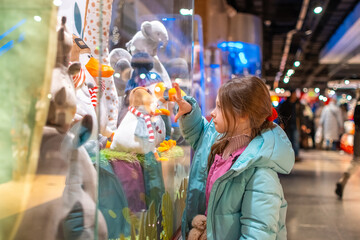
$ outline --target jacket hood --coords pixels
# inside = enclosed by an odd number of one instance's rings
[[[284,174],[289,174],[294,165],[295,159],[294,152],[291,143],[283,130],[277,125],[273,129],[265,130],[251,141],[243,153],[239,157],[233,165],[231,169],[232,169],[238,172],[241,172],[250,167],[261,167],[270,168],[279,173]]]

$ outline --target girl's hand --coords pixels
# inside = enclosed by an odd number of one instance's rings
[[[173,87],[174,87],[176,91],[176,95],[174,97],[175,102],[178,104],[179,108],[178,112],[175,117],[175,122],[177,122],[178,118],[187,113],[191,112],[192,108],[192,106],[186,101],[182,98],[181,94],[181,90],[178,84],[179,83],[173,83]]]

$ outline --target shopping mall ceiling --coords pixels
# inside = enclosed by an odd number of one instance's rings
[[[228,4],[235,8],[239,12],[254,14],[260,17],[263,21],[263,70],[262,75],[270,83],[274,82],[278,74],[279,84],[280,87],[317,87],[324,88],[329,80],[360,79],[360,39],[360,4],[358,0],[246,0],[227,0]],[[290,78],[289,84],[285,85],[283,79],[288,69],[292,68],[296,71]],[[323,9],[320,14],[314,14],[314,8],[320,5]],[[350,17],[355,14],[356,19],[350,27],[348,22]],[[297,68],[293,65],[295,61],[300,61],[301,65]],[[286,54],[286,42],[289,43],[288,54]],[[279,72],[283,72],[281,78]]]

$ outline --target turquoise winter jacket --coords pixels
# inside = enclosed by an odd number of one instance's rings
[[[208,205],[207,222],[207,236],[208,240],[256,239],[264,240],[271,239],[286,239],[286,231],[285,222],[287,203],[277,173],[289,174],[294,164],[294,153],[290,142],[281,127],[277,126],[270,130],[265,130],[251,141],[247,148],[238,158],[228,172],[215,181],[211,191]],[[182,234],[184,239],[191,227],[191,221],[196,215],[205,213],[205,190],[207,175],[207,161],[211,146],[219,135],[216,131],[213,122],[209,122],[201,116],[201,112],[195,100],[189,96],[184,98],[192,105],[193,110],[179,119],[180,127],[184,137],[195,151],[190,171],[185,208],[182,221]]]

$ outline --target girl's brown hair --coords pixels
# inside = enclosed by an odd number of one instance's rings
[[[272,115],[272,108],[269,91],[264,82],[260,79],[254,76],[249,77],[235,78],[227,82],[221,86],[218,92],[218,97],[222,113],[224,117],[226,129],[224,134],[212,145],[210,154],[208,160],[208,172],[214,160],[215,154],[221,154],[224,150],[228,143],[227,139],[230,133],[234,131],[236,126],[235,127],[236,118],[239,117],[248,116],[250,121],[251,134],[251,138],[256,137],[262,130],[272,128],[274,127],[274,123],[265,119]]]

